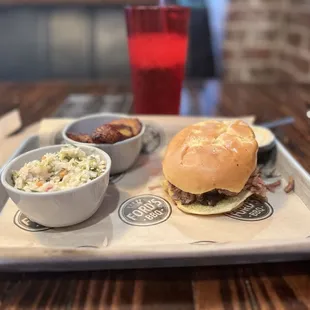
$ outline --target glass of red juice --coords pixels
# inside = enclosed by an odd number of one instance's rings
[[[178,114],[180,105],[181,90],[184,77],[186,58],[187,54],[188,32],[190,9],[186,7],[176,6],[134,6],[125,8],[128,38],[128,44],[134,100],[134,112],[138,114]]]

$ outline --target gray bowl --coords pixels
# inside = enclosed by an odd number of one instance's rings
[[[113,120],[124,118],[132,118],[129,116],[124,114],[108,113],[101,113],[103,114],[89,115],[78,119],[68,124],[62,131],[62,136],[66,143],[72,144],[79,146],[87,145],[99,148],[106,152],[110,157],[112,162],[111,169],[111,174],[115,174],[123,172],[129,169],[134,163],[140,154],[142,147],[142,140],[145,130],[145,126],[143,123],[141,131],[137,136],[112,144],[106,144],[84,143],[78,142],[71,139],[67,136],[67,132],[91,134],[97,126],[98,127]]]

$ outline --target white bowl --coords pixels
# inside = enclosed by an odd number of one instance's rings
[[[267,151],[273,148],[275,144],[276,139],[274,133],[273,135],[272,131],[267,128],[260,126],[253,126],[255,125],[251,126],[253,130],[259,147],[259,151],[261,152],[263,151]]]
[[[131,138],[118,142],[114,144],[106,144],[84,143],[78,142],[71,139],[67,136],[67,132],[77,133],[81,133],[90,134],[98,127],[113,120],[124,118],[132,118],[129,116],[124,114],[106,113],[102,113],[104,114],[89,115],[78,119],[70,123],[63,129],[62,134],[64,140],[67,143],[73,144],[77,146],[89,145],[103,150],[111,157],[112,164],[111,167],[111,174],[115,174],[123,172],[129,169],[134,163],[139,155],[141,151],[142,145],[142,140],[145,129],[144,123],[139,134]]]
[[[26,163],[40,158],[47,153],[54,153],[59,151],[65,145],[56,145],[44,147],[22,154],[7,164],[5,167],[1,177],[1,181],[5,188],[9,196],[21,211],[24,214],[31,220],[44,226],[51,227],[63,227],[77,224],[84,221],[92,216],[98,209],[102,202],[109,183],[109,179],[111,164],[111,159],[105,152],[99,149],[87,146],[79,147],[88,154],[97,154],[106,161],[106,170],[102,175],[91,181],[78,187],[61,191],[36,193],[30,192],[24,192],[13,187],[12,178],[12,170],[18,170]]]

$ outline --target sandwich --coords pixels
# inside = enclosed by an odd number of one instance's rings
[[[203,215],[219,214],[229,212],[241,206],[244,201],[253,194],[265,199],[267,188],[260,176],[257,167],[257,157],[258,145],[253,131],[249,125],[242,121],[227,122],[212,120],[208,120],[186,127],[173,137],[166,150],[162,164],[164,179],[163,186],[165,190],[180,210],[187,213]]]

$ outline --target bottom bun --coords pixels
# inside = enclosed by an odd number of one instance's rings
[[[242,203],[249,197],[254,194],[249,191],[241,191],[238,195],[233,197],[229,197],[220,201],[214,206],[207,206],[197,203],[187,205],[183,205],[180,201],[174,201],[178,208],[182,211],[186,213],[198,215],[211,215],[227,213],[232,211],[242,206]],[[174,194],[171,191],[168,186],[168,182],[165,180],[163,183],[164,190],[168,193],[170,197]]]

